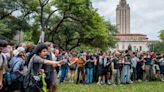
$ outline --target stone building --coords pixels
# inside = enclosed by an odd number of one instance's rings
[[[118,34],[117,33],[115,37],[119,40],[118,41],[116,48],[116,49],[123,50],[127,50],[130,45],[133,51],[138,50],[146,51],[150,50],[148,48],[148,41],[149,43],[147,36],[148,35],[140,34],[131,34],[130,31],[130,8],[129,4],[127,4],[126,0],[120,0],[118,6],[117,4],[116,13],[116,23]]]

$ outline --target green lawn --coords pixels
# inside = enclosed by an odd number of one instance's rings
[[[164,82],[140,82],[142,83],[137,83],[124,85],[120,86],[113,87],[112,85],[102,85],[92,84],[88,85],[78,84],[79,85],[68,83],[63,83],[62,85],[58,84],[58,87],[57,92],[164,92]]]

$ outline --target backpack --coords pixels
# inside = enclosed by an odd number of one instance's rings
[[[41,92],[45,92],[47,91],[43,91],[46,89],[42,89],[46,87],[43,87],[46,85],[45,81],[42,80],[44,80],[43,77],[44,76],[38,76],[40,75],[34,76],[34,74],[32,74],[32,69],[28,69],[28,71],[27,71],[25,76],[24,77],[23,82],[23,86],[25,90],[29,87],[31,87],[31,86],[36,88]],[[33,60],[34,57],[31,58],[30,63],[31,62],[34,62],[32,61],[31,60]],[[33,67],[33,63],[32,64]]]
[[[10,85],[12,84],[12,81],[16,80],[12,78],[12,76],[13,70],[15,66],[18,62],[14,63],[14,64],[11,68],[10,70],[5,73],[5,77],[4,77],[6,81],[7,84]]]

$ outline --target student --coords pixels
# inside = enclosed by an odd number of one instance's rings
[[[99,73],[98,84],[97,82],[98,85],[105,84],[105,77],[107,74],[107,70],[105,68],[106,63],[105,60],[105,55],[107,54],[103,53],[100,53],[98,60],[98,75]]]
[[[145,66],[145,71],[143,75],[143,80],[147,82],[148,81],[150,81],[150,75],[151,63],[152,61],[150,57],[149,52],[145,57],[144,59],[145,63],[144,62]]]
[[[112,85],[115,86],[116,86],[117,83],[119,86],[120,82],[120,76],[119,65],[120,61],[119,56],[122,54],[118,52],[115,52],[114,56],[112,60],[111,67],[112,65]]]
[[[138,62],[137,63],[137,68],[136,66],[137,70],[137,79],[139,82],[142,81],[143,77],[144,66],[143,68],[144,64],[144,56],[142,54],[141,57],[140,57]]]
[[[107,53],[106,59],[107,59],[106,67],[105,67],[107,70],[107,84],[111,84],[112,71],[112,66],[111,68],[112,59],[111,61],[112,56],[111,58],[111,53]]]
[[[130,79],[130,71],[131,61],[131,57],[128,50],[125,51],[126,56],[125,54],[124,58],[123,62],[124,61],[121,77],[121,82],[124,84],[128,83],[132,83]]]
[[[18,47],[15,51],[14,49],[15,54],[14,52],[14,57],[12,57],[9,64],[10,68],[11,80],[12,78],[11,89],[9,90],[13,91],[17,91],[16,90],[23,92],[24,92],[23,86],[23,82],[24,70],[23,72],[25,61],[25,55],[24,57],[25,49],[22,47]]]
[[[45,81],[46,79],[47,88],[49,91],[50,92],[54,92],[56,91],[51,89],[55,88],[56,84],[54,82],[55,79],[53,79],[57,77],[54,77],[54,72],[55,74],[54,70],[53,65],[48,65],[44,64],[43,67],[44,71],[46,75]],[[54,61],[54,56],[55,58],[53,51],[54,53],[53,43],[49,42],[45,42],[45,44],[48,48],[48,53],[46,57],[47,60],[51,60]]]
[[[140,60],[136,57],[136,53],[134,52],[133,52],[131,61],[133,73],[132,74],[132,79],[134,82],[137,78],[137,72],[136,68],[137,66],[137,62]]]
[[[162,56],[161,54],[161,59],[159,60],[160,70],[161,81],[164,82],[164,53]]]
[[[61,56],[60,55],[61,59],[65,59],[66,60],[64,64],[62,66],[61,64],[60,71],[61,71],[60,78],[60,83],[63,83],[67,74],[68,62],[68,57],[66,56],[66,52],[64,51],[62,51]]]
[[[76,68],[76,64],[78,60],[78,58],[76,54],[76,52],[73,52],[72,56],[69,58],[69,61],[68,65],[69,63],[70,73],[70,82],[72,82],[73,84],[74,80],[75,72]]]
[[[77,74],[76,83],[77,85],[80,81],[80,83],[84,83],[85,81],[85,77],[84,68],[86,61],[86,55],[82,53],[80,53],[79,57],[78,55],[77,68]],[[81,77],[81,81],[80,79]],[[80,75],[81,75],[81,76],[80,77]]]
[[[96,60],[95,56],[94,58],[92,54],[88,54],[87,56],[85,68],[86,70],[86,83],[89,84],[93,82],[93,73],[94,63]]]
[[[63,60],[59,62],[48,60],[45,59],[48,53],[48,47],[44,44],[40,44],[38,45],[37,45],[35,49],[35,53],[33,57],[31,59],[28,66],[28,71],[27,76],[29,75],[30,77],[31,75],[30,79],[31,77],[34,79],[27,80],[24,79],[24,81],[27,85],[26,84],[26,88],[25,92],[40,92],[41,90],[40,86],[41,88],[41,85],[39,84],[37,85],[34,81],[36,80],[33,80],[38,78],[37,77],[39,74],[40,73],[44,72],[44,70],[40,68],[44,65],[43,64],[56,66],[58,64],[63,64],[64,62],[64,60]],[[29,78],[25,78],[27,79]],[[27,83],[28,82],[30,83]]]
[[[7,45],[7,42],[3,40],[0,39],[0,92],[4,92],[5,86],[4,88],[4,83],[3,79],[4,81],[3,76],[5,74],[6,70],[5,70],[7,66],[7,60],[6,56],[2,53],[3,47],[4,49]]]

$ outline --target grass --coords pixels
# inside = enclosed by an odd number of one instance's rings
[[[120,86],[113,87],[112,85],[105,85],[89,84],[91,85],[78,84],[78,85],[70,83],[64,83],[60,85],[59,83],[58,86],[57,92],[164,92],[164,82],[142,82],[138,83],[139,82],[132,84],[128,84]]]

